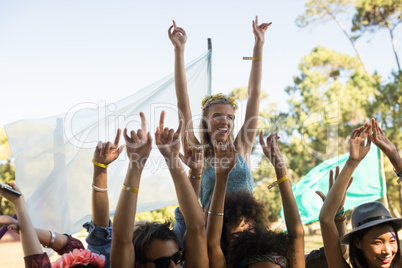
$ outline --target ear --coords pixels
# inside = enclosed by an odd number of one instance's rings
[[[358,239],[356,239],[355,244],[356,247],[361,250],[361,241]]]

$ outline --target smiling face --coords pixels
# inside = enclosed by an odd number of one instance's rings
[[[398,243],[394,229],[391,225],[387,224],[383,225],[377,226],[371,229],[364,235],[362,239],[355,242],[357,248],[361,249],[366,260],[370,268],[379,268],[390,267],[393,260],[395,256],[398,251]]]
[[[215,140],[218,142],[227,142],[232,131],[233,130],[234,120],[235,117],[233,107],[229,104],[213,104],[209,109],[207,117],[209,124],[208,132],[211,142]]]

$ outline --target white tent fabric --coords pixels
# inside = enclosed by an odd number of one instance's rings
[[[103,101],[96,103],[79,103],[64,114],[41,119],[30,119],[18,121],[5,126],[10,148],[16,164],[16,181],[25,197],[30,215],[35,227],[50,229],[63,233],[76,233],[82,230],[82,224],[91,219],[91,192],[93,165],[91,161],[97,141],[113,141],[118,128],[132,130],[140,128],[139,111],[145,113],[149,130],[153,136],[162,110],[166,111],[165,126],[176,129],[178,125],[178,116],[174,85],[174,78],[172,74],[163,79],[134,93],[130,96],[114,103]],[[155,145],[154,145],[141,179],[138,208],[137,212],[153,210],[177,203],[173,182],[163,159]],[[187,65],[186,69],[191,106],[194,113],[194,126],[198,126],[201,110],[194,107],[200,107],[202,98],[211,91],[211,49],[208,52]],[[124,149],[120,157],[108,167],[108,180],[110,207],[110,214],[113,216],[129,162]],[[121,137],[120,144],[124,143],[125,138]]]

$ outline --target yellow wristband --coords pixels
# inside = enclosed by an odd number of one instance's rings
[[[286,175],[281,178],[282,179],[277,180],[277,184],[279,185],[280,184],[288,179],[287,175]]]
[[[123,185],[122,189],[135,194],[138,194],[139,190],[139,188],[130,187],[123,184]]]
[[[105,168],[108,168],[108,165],[105,165],[101,163],[96,162],[93,158],[92,160],[93,164],[99,167],[107,169]]]
[[[262,59],[262,57],[243,57],[243,60],[257,60],[261,61]]]

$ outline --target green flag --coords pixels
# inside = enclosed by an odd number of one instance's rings
[[[341,171],[349,157],[349,153],[327,160],[315,167],[302,179],[298,183],[293,185],[293,191],[299,210],[301,219],[303,224],[307,224],[313,222],[318,221],[321,208],[323,204],[322,199],[314,192],[318,190],[327,195],[329,183],[329,172],[338,165]],[[351,209],[361,204],[377,200],[383,196],[383,187],[387,186],[382,184],[382,179],[380,163],[380,151],[373,143],[369,152],[353,173],[353,181],[347,192],[346,202],[344,206],[345,210]],[[280,215],[283,217],[283,207]]]

